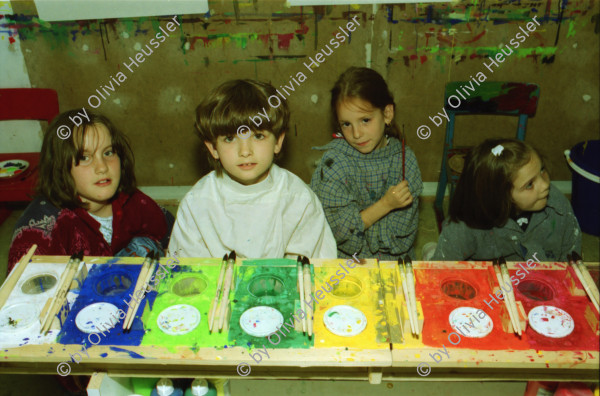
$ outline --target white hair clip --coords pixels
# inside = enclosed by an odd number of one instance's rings
[[[504,147],[500,144],[499,144],[493,148],[492,147],[492,151],[491,149],[493,155],[497,156],[501,155],[501,154],[504,149]]]

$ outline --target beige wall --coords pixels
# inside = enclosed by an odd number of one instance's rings
[[[136,171],[140,185],[191,185],[209,170],[199,139],[193,133],[194,108],[208,91],[223,81],[236,78],[252,78],[269,81],[276,87],[288,83],[291,76],[303,71],[307,78],[289,97],[292,119],[281,164],[309,182],[312,170],[311,165],[320,155],[309,147],[326,143],[330,139],[328,93],[336,78],[348,67],[369,65],[384,75],[396,97],[398,125],[404,124],[409,145],[415,150],[425,181],[437,181],[444,138],[444,127],[435,128],[427,118],[442,109],[444,85],[449,81],[466,80],[483,70],[489,79],[537,83],[542,87],[537,115],[528,123],[527,138],[551,160],[550,169],[553,179],[567,180],[571,177],[561,152],[582,140],[598,138],[599,47],[598,24],[599,3],[591,1],[569,2],[560,17],[558,0],[550,0],[546,3],[525,1],[511,5],[506,2],[471,2],[400,5],[314,7],[285,7],[284,2],[240,1],[235,3],[216,1],[210,3],[210,15],[185,15],[180,18],[181,26],[131,73],[124,65],[172,18],[158,17],[95,21],[46,23],[38,20],[33,4],[13,3],[16,14],[9,24],[18,30],[28,73],[33,86],[58,90],[61,110],[85,106],[90,95],[121,71],[128,77],[97,109],[107,115],[131,137],[136,157]],[[457,143],[474,144],[484,137],[501,135],[514,136],[517,124],[515,117],[476,117],[457,121]],[[492,74],[483,65],[498,46],[507,43],[535,14],[542,25]],[[311,74],[303,64],[333,38],[338,28],[355,16],[360,23],[350,40],[338,48]],[[416,137],[416,128],[425,122],[432,128],[432,136],[425,141]],[[584,102],[583,95],[591,95],[591,100]]]

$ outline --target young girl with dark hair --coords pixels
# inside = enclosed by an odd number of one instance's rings
[[[16,225],[9,253],[9,271],[34,243],[38,245],[36,255],[70,255],[82,250],[86,256],[145,256],[149,250],[163,250],[167,245],[173,222],[173,216],[136,188],[133,154],[126,137],[107,118],[85,109],[88,119],[84,119],[81,125],[75,127],[70,118],[77,116],[78,110],[68,111],[59,115],[48,127],[44,137],[41,152],[37,197],[30,203]],[[56,131],[63,125],[72,126],[73,135],[63,140]]]
[[[581,231],[568,200],[552,185],[539,152],[527,143],[512,139],[488,139],[473,149],[466,157],[464,168],[450,203],[449,218],[445,222],[432,260],[491,260],[502,256],[511,261],[529,259],[535,254],[539,261],[566,261],[567,255],[573,251],[581,252]]]
[[[348,258],[355,254],[361,258],[396,259],[401,255],[408,253],[414,258],[413,245],[416,235],[418,220],[418,197],[423,189],[420,171],[413,151],[399,142],[400,132],[394,123],[395,103],[384,79],[376,71],[366,68],[351,67],[341,75],[332,90],[331,105],[333,113],[336,136],[344,139],[336,139],[324,146],[316,148],[326,151],[312,177],[311,186],[322,202],[326,216],[336,239],[338,248],[338,257]]]

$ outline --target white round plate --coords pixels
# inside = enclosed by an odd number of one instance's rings
[[[39,323],[38,317],[39,313],[35,305],[26,303],[18,303],[3,308],[0,312],[0,332],[18,332],[28,328],[37,322]]]
[[[199,324],[201,319],[201,315],[197,308],[193,306],[185,304],[180,304],[171,306],[165,309],[158,315],[157,322],[158,327],[165,333],[169,335],[182,335],[193,331]]]
[[[461,335],[472,338],[482,338],[490,334],[493,329],[493,322],[489,315],[486,314],[482,319],[477,313],[480,309],[471,307],[459,307],[452,311],[449,316],[449,322],[452,328]]]
[[[363,312],[351,306],[345,305],[338,305],[331,308],[325,312],[323,319],[325,327],[334,334],[339,336],[350,337],[360,334],[366,327],[367,323],[367,319]]]
[[[80,310],[75,319],[75,324],[80,331],[87,333],[97,333],[111,327],[119,321],[118,307],[112,304],[104,302],[90,304],[81,310]]]
[[[247,309],[240,317],[240,325],[243,331],[252,336],[259,337],[266,337],[276,332],[278,328],[280,328],[284,320],[283,315],[277,309],[267,306],[258,306]]]
[[[552,338],[560,338],[568,336],[574,329],[574,320],[567,312],[559,308],[552,306],[543,305],[533,308],[528,315],[529,325],[539,334]]]
[[[13,177],[18,176],[24,172],[29,166],[28,161],[17,159],[12,160],[2,161],[0,163],[0,178],[9,178]]]

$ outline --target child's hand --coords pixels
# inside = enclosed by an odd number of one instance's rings
[[[388,207],[392,210],[407,207],[413,202],[413,198],[408,187],[408,182],[405,180],[395,186],[391,186],[382,198],[382,202]]]

